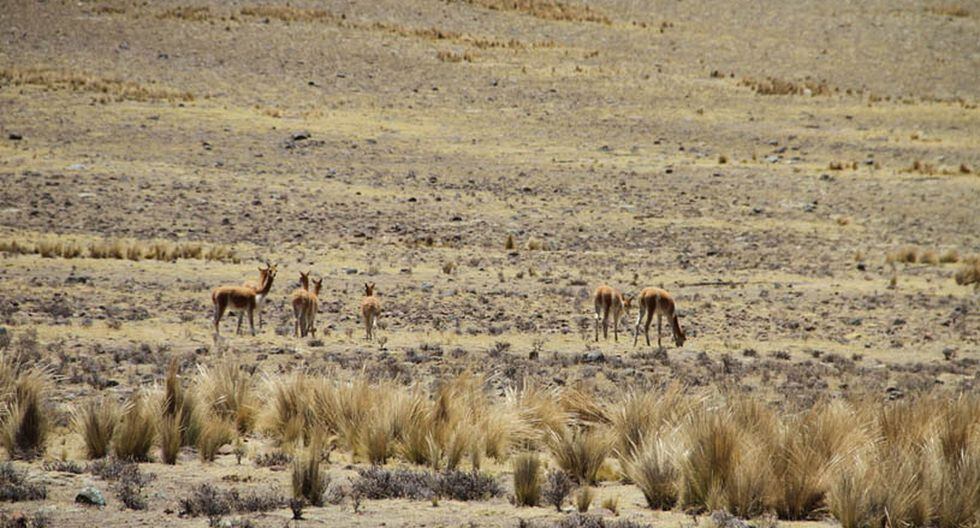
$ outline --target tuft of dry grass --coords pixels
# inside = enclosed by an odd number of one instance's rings
[[[593,487],[586,485],[582,485],[574,496],[576,510],[580,513],[587,513],[590,508],[595,497],[595,493]]]
[[[225,445],[231,444],[235,437],[236,428],[234,423],[225,418],[210,416],[203,421],[197,440],[197,447],[200,458],[202,462],[213,462],[218,450]]]
[[[886,255],[886,263],[915,263],[919,257],[919,250],[914,246],[905,246],[887,254]]]
[[[114,434],[120,418],[120,411],[118,403],[113,398],[104,397],[97,399],[90,399],[74,409],[72,416],[72,422],[75,432],[81,436],[84,446],[86,458],[93,459],[103,458],[109,454]]]
[[[541,463],[537,453],[527,452],[516,455],[512,463],[514,475],[514,491],[515,501],[518,506],[537,506],[541,498]]]
[[[157,424],[157,436],[160,444],[161,462],[165,464],[172,465],[176,464],[181,446],[183,431],[179,415],[173,415],[164,413],[161,417]]]
[[[516,246],[514,238],[512,234],[508,234],[506,239],[504,248],[507,250],[513,250],[517,247]]]
[[[143,102],[154,101],[185,102],[194,101],[194,96],[189,92],[158,86],[141,84],[130,81],[95,76],[78,72],[41,68],[32,68],[7,67],[0,69],[0,84],[20,86],[25,85],[41,86],[49,90],[64,90],[97,94],[100,102],[120,101],[132,101]]]
[[[253,376],[239,366],[237,362],[228,360],[211,367],[200,365],[194,381],[194,391],[203,407],[220,419],[232,421],[240,434],[248,433],[253,429],[259,412],[259,404],[256,393],[256,385]]]
[[[592,485],[597,484],[597,473],[611,450],[610,442],[603,431],[572,428],[552,431],[547,443],[556,464],[578,482],[584,485]]]
[[[824,80],[819,81],[807,77],[800,81],[793,81],[770,77],[764,79],[744,78],[738,84],[748,87],[761,95],[785,95],[828,96],[832,94],[835,90]]]
[[[624,464],[625,475],[641,490],[648,505],[651,509],[668,511],[675,506],[679,497],[679,488],[680,472],[677,461],[678,455],[671,447],[672,442],[667,442],[663,439],[659,438],[653,440],[645,441],[640,445],[632,449]]]
[[[951,17],[970,17],[971,11],[961,5],[947,4],[942,5],[925,7],[925,11],[936,15]]]
[[[5,397],[0,420],[0,443],[7,452],[9,457],[15,459],[32,460],[44,454],[47,440],[52,428],[49,406],[46,395],[49,389],[49,381],[44,372],[37,370],[21,371],[13,385],[13,394]]]
[[[436,55],[437,59],[442,62],[453,63],[468,62],[473,63],[476,58],[476,54],[468,51],[461,52],[457,52],[446,50],[439,50]]]
[[[304,500],[309,504],[315,506],[323,506],[323,496],[329,482],[326,476],[320,469],[320,461],[319,450],[314,442],[310,447],[294,459],[292,467],[292,489],[294,499]]]
[[[611,20],[606,14],[595,8],[585,4],[570,3],[560,0],[457,0],[488,9],[502,11],[515,11],[542,19],[549,20],[575,22],[591,22],[605,24],[612,24]]]
[[[616,516],[620,515],[619,514],[619,495],[607,495],[602,499],[601,506]]]
[[[178,6],[166,10],[158,14],[156,18],[163,19],[174,19],[199,22],[208,20],[212,18],[212,14],[209,7],[205,6]]]
[[[155,440],[156,432],[154,410],[146,401],[146,397],[139,391],[134,393],[122,412],[121,420],[116,429],[112,446],[113,454],[119,459],[137,462],[146,462],[150,459],[149,454]]]
[[[939,259],[940,263],[955,263],[959,261],[960,257],[959,252],[955,249],[951,249],[942,253]]]
[[[686,456],[681,459],[682,487],[681,495],[684,506],[712,510],[726,507],[724,493],[738,466],[742,434],[731,414],[725,409],[701,409],[692,416],[684,431],[687,437],[684,442],[688,445]]]
[[[955,282],[960,285],[968,285],[972,284],[976,287],[980,286],[980,256],[972,256],[964,260],[959,270],[955,273],[954,278]]]

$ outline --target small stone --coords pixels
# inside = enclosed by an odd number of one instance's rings
[[[355,268],[343,268],[344,273],[349,275],[353,275],[358,273],[358,270]]]
[[[98,506],[103,507],[107,504],[104,497],[100,490],[92,486],[86,486],[75,496],[75,502],[78,503]]]
[[[584,354],[581,361],[588,363],[600,363],[605,361],[605,357],[603,353],[598,351],[591,351]]]
[[[8,134],[8,139],[16,141],[22,140],[23,138],[22,134],[12,132]]]
[[[290,137],[294,141],[302,141],[310,138],[311,134],[307,131],[303,131],[295,133]]]
[[[776,163],[780,160],[780,156],[778,155],[770,155],[765,158],[765,162],[772,163]]]

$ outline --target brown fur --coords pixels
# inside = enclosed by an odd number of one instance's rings
[[[618,330],[621,318],[624,315],[628,316],[629,309],[631,305],[631,299],[615,289],[606,285],[601,285],[595,291],[594,296],[595,314],[595,339],[598,343],[599,337],[599,322],[601,317],[602,322],[603,338],[608,340],[608,327],[610,314],[612,314],[613,322],[614,338],[618,343]]]
[[[365,325],[367,339],[373,339],[374,335],[374,329],[381,312],[381,304],[379,299],[374,294],[375,283],[370,284],[365,284],[365,294],[361,304],[361,309],[362,319]]]
[[[315,317],[318,310],[318,296],[322,287],[322,278],[313,280],[314,287],[313,291],[308,291],[308,274],[301,274],[301,281],[303,288],[295,290],[292,295],[292,304],[296,320],[295,325],[295,337],[305,337],[308,333],[315,337]]]
[[[663,348],[661,343],[662,329],[662,318],[666,316],[670,324],[676,346],[682,347],[687,337],[681,328],[675,310],[675,302],[671,295],[663,289],[655,288],[644,288],[637,298],[639,313],[634,330],[634,347],[636,345],[641,324],[645,314],[646,318],[644,329],[647,345],[650,346],[649,330],[653,316],[657,315],[658,329],[658,347]]]
[[[266,276],[270,274],[274,277],[277,272],[277,266],[266,262],[266,268],[259,268],[259,273],[260,273],[258,282],[250,281],[243,282],[243,286],[251,288],[258,293],[262,288]],[[258,314],[259,328],[261,329],[263,325],[262,310],[264,304],[265,296],[256,298],[256,307],[255,309]]]
[[[265,268],[259,268],[262,287],[257,290],[248,286],[219,286],[212,291],[212,300],[214,307],[213,325],[216,335],[220,335],[220,322],[226,310],[230,309],[239,313],[238,323],[236,333],[240,334],[243,317],[247,312],[251,334],[255,336],[254,319],[254,313],[261,302],[268,294],[271,288],[276,272],[276,266],[269,266]]]

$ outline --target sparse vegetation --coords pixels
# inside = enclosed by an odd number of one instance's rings
[[[17,470],[11,462],[4,462],[0,464],[0,502],[12,502],[34,500],[41,500],[47,497],[47,488],[43,483],[31,481],[26,472]]]

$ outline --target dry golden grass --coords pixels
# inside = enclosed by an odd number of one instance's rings
[[[109,454],[115,431],[121,415],[118,403],[111,396],[95,399],[90,399],[73,410],[72,417],[73,430],[82,438],[86,458],[93,459],[102,458]]]
[[[0,84],[41,86],[48,90],[67,90],[75,92],[85,92],[99,95],[100,102],[123,101],[149,102],[154,101],[183,102],[194,101],[194,96],[190,92],[171,89],[166,87],[140,84],[135,82],[98,76],[75,72],[38,68],[7,67],[0,69]]]
[[[357,22],[321,9],[306,9],[289,6],[259,5],[240,9],[241,16],[279,20],[285,22],[310,22],[329,23],[342,28],[366,31],[378,31],[401,37],[407,37],[435,41],[446,41],[475,47],[479,49],[520,49],[550,47],[556,45],[551,41],[528,43],[515,39],[502,40],[489,37],[473,36],[458,32],[434,27],[420,28],[385,22]],[[470,52],[458,53],[443,51],[437,54],[437,58],[445,62],[473,62],[476,56]]]
[[[680,476],[676,450],[670,447],[675,443],[659,438],[644,441],[632,449],[632,453],[623,463],[624,472],[628,479],[641,489],[649,508],[657,510],[671,510],[676,504],[679,497],[679,491],[678,484]]]
[[[44,454],[48,437],[52,431],[51,412],[47,398],[50,381],[46,373],[39,370],[24,370],[22,366],[12,386],[4,387],[2,413],[0,417],[0,442],[11,459],[32,460]],[[5,356],[2,361],[10,361]],[[6,371],[11,367],[4,367]]]
[[[173,262],[179,259],[201,259],[215,261],[236,263],[240,261],[234,248],[219,244],[205,245],[199,242],[173,242],[162,240],[145,241],[133,239],[92,239],[85,243],[81,243],[64,235],[53,235],[39,236],[27,234],[17,238],[13,237],[0,240],[0,252],[15,254],[37,254],[45,258],[75,258],[114,259],[138,261],[144,259],[151,259],[166,262]]]
[[[832,94],[835,90],[828,85],[826,81],[818,81],[808,78],[806,78],[801,81],[792,81],[770,77],[764,79],[744,78],[738,84],[748,87],[761,95],[787,95],[828,96]]]
[[[886,263],[914,263],[918,260],[919,252],[915,246],[905,246],[887,254],[886,255]]]
[[[581,513],[586,513],[590,508],[595,498],[595,490],[590,486],[584,485],[579,488],[574,497],[575,506],[577,511]]]
[[[149,461],[149,455],[155,441],[156,434],[155,415],[156,409],[148,404],[146,396],[137,390],[133,395],[123,410],[120,423],[116,428],[112,448],[113,453],[117,458],[139,462]]]
[[[593,22],[605,24],[612,24],[611,19],[602,12],[585,4],[577,4],[565,2],[558,0],[460,0],[467,3],[489,9],[501,11],[514,11],[530,15],[540,19],[575,22]]]
[[[201,364],[194,382],[194,391],[199,403],[210,413],[214,414],[218,419],[231,421],[240,433],[247,433],[253,429],[259,412],[259,404],[256,393],[256,384],[253,376],[240,367],[237,362],[228,360],[209,368]],[[202,425],[202,433],[207,423]]]
[[[598,483],[597,475],[611,449],[610,442],[604,431],[581,429],[573,427],[569,427],[556,431],[552,431],[547,443],[550,451],[557,465],[566,472],[578,482],[584,485],[593,485]]]
[[[608,495],[603,497],[601,504],[602,507],[610,512],[615,516],[619,516],[619,503],[620,499],[618,495]]]
[[[980,256],[973,256],[964,260],[960,268],[953,277],[958,285],[967,285],[974,284],[975,286],[980,286]]]
[[[957,17],[968,17],[972,14],[967,8],[960,5],[947,4],[943,5],[926,7],[925,11],[930,13],[942,16]]]
[[[209,7],[205,6],[200,7],[194,6],[178,6],[166,10],[158,14],[156,18],[163,19],[174,19],[199,22],[208,20],[212,18],[212,14]]]
[[[529,452],[519,454],[514,457],[512,464],[514,476],[514,491],[515,501],[518,506],[537,506],[541,498],[541,461],[537,454]]]
[[[235,423],[226,418],[220,417],[213,415],[209,415],[203,419],[199,434],[197,440],[197,447],[199,456],[202,462],[213,462],[218,450],[225,445],[230,445],[235,438],[236,428]]]
[[[467,62],[474,62],[476,55],[473,53],[467,51],[460,53],[452,51],[441,50],[437,52],[437,58],[442,62],[454,63]]]
[[[940,263],[957,263],[960,259],[959,252],[955,249],[951,249],[944,252],[940,257]]]
[[[309,504],[315,506],[323,506],[323,495],[326,490],[328,481],[320,469],[320,451],[315,442],[293,459],[292,471],[292,489],[294,498],[305,501]]]

